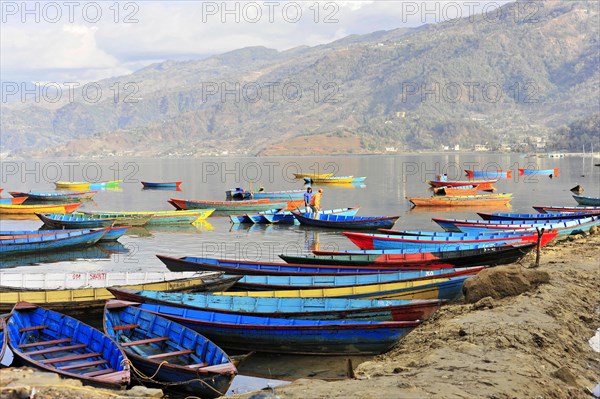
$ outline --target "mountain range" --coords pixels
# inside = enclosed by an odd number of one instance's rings
[[[328,44],[279,51],[263,47],[250,47],[198,60],[162,62],[148,66],[132,74],[96,82],[104,95],[95,103],[76,89],[73,100],[63,96],[59,102],[5,102],[0,116],[2,153],[14,156],[101,156],[112,155],[158,156],[318,154],[370,153],[421,150],[440,150],[443,146],[467,148],[479,143],[490,148],[517,147],[535,135],[548,141],[548,147],[565,147],[569,144],[552,141],[572,134],[572,126],[592,126],[581,121],[597,120],[600,110],[600,34],[599,3],[595,1],[528,1],[532,14],[520,15],[510,12],[510,4],[503,6],[499,18],[492,21],[485,15],[434,24],[350,36]],[[592,132],[590,140],[599,140]]]

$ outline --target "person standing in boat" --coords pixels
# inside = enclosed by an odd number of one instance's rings
[[[321,208],[321,198],[322,200],[323,189],[319,189],[317,193],[313,195],[310,201],[310,207],[313,213],[313,218],[318,218],[319,216],[319,212]]]
[[[311,200],[314,195],[311,187],[308,187],[305,193],[304,194],[304,200],[305,212],[310,212],[310,204]]]

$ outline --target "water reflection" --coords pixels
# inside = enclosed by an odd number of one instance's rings
[[[67,249],[60,251],[50,252],[43,250],[26,254],[20,254],[12,256],[3,256],[0,260],[0,268],[7,268],[30,265],[36,265],[70,261],[87,260],[109,259],[113,253],[110,249],[106,249],[103,244],[98,244],[93,246],[84,248]]]

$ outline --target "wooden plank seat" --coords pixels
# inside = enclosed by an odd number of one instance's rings
[[[39,361],[42,363],[47,364],[49,364],[72,361],[77,360],[86,359],[94,357],[101,356],[101,353],[96,352],[92,352],[92,353],[81,354],[61,357],[49,359],[45,359]]]
[[[32,347],[45,346],[53,345],[63,343],[71,342],[73,338],[61,338],[63,339],[58,339],[46,341],[41,341],[32,343],[24,344],[18,346],[19,349],[23,349]]]
[[[113,327],[113,330],[116,331],[128,330],[137,328],[140,325],[136,324],[128,324],[126,325],[118,325]]]
[[[19,331],[20,333],[25,332],[37,330],[42,330],[47,328],[47,325],[40,325],[36,326],[32,326],[19,329]]]
[[[158,342],[168,341],[170,337],[157,337],[155,338],[150,338],[141,340],[131,341],[123,343],[120,343],[121,346],[126,347],[140,345],[148,344]]]
[[[198,371],[209,372],[221,373],[230,372],[234,372],[237,370],[234,364],[230,362],[222,364],[209,366],[198,369]]]
[[[113,373],[115,370],[111,368],[107,368],[107,369],[98,370],[82,374],[82,376],[87,377],[91,377],[100,376],[100,375]]]
[[[199,368],[208,366],[208,363],[198,363],[200,364],[195,364],[187,365],[184,367],[191,368]]]
[[[43,349],[24,353],[30,356],[46,354],[64,351],[68,351],[87,347],[87,344],[78,344],[66,346],[55,346],[57,347]]]
[[[100,360],[92,361],[86,361],[78,363],[62,366],[56,367],[59,369],[65,371],[71,370],[79,368],[83,368],[92,367],[108,363],[108,361],[104,359]]]
[[[193,353],[194,351],[189,349],[185,349],[185,350],[176,351],[174,352],[170,352],[152,355],[145,357],[148,359],[158,359],[172,357]]]

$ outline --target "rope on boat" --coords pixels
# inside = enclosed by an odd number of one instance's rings
[[[168,361],[162,361],[159,365],[155,373],[150,377],[146,376],[143,372],[137,369],[129,359],[123,359],[122,364],[124,365],[128,364],[140,380],[167,387],[174,386],[183,385],[191,383],[197,381],[203,384],[212,390],[220,396],[223,396],[225,393],[219,391],[205,381],[201,379],[193,379],[180,382],[162,382],[154,380],[154,378],[158,373],[163,364],[168,364]],[[184,399],[201,399],[201,398],[193,396],[189,396]]]

